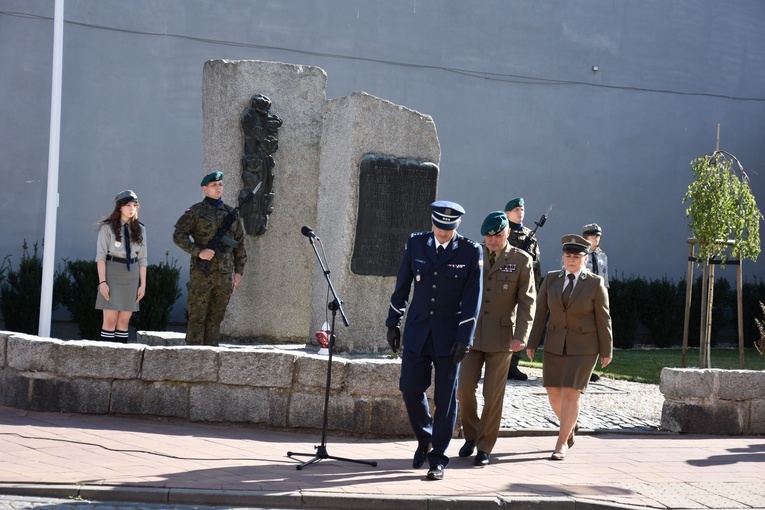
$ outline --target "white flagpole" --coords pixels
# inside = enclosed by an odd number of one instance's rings
[[[61,100],[64,14],[64,0],[55,0],[53,56],[49,148],[45,228],[43,243],[43,267],[38,335],[45,337],[50,337],[56,237],[56,230],[58,199],[58,184],[60,141]]]

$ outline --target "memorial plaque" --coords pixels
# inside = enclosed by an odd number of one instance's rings
[[[429,206],[435,199],[437,190],[438,166],[432,162],[367,154],[361,159],[360,168],[358,211],[354,248],[351,264],[352,272],[360,275],[395,276],[398,271],[407,237],[411,232],[431,230],[431,216]]]

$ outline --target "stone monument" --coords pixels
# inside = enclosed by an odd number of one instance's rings
[[[219,170],[226,175],[224,202],[235,205],[244,186],[241,178],[244,138],[241,122],[243,114],[257,93],[271,100],[270,113],[282,119],[283,123],[279,129],[279,150],[273,154],[273,197],[269,205],[274,211],[269,215],[268,228],[261,236],[247,235],[245,241],[248,260],[240,287],[232,296],[221,330],[224,337],[249,341],[290,343],[305,342],[310,327],[313,254],[302,247],[301,225],[315,223],[317,204],[319,144],[325,102],[326,74],[321,68],[271,62],[214,60],[205,62],[203,72],[203,138],[204,152],[202,173]]]
[[[345,97],[328,101],[321,138],[320,187],[316,230],[323,240],[334,285],[341,299],[350,324],[346,329],[340,321],[336,324],[337,347],[339,351],[360,352],[389,352],[384,325],[407,232],[430,229],[430,213],[427,205],[435,199],[437,170],[440,159],[440,147],[432,117],[365,93],[355,93]],[[382,196],[370,201],[386,210],[376,216],[376,224],[358,230],[359,218],[370,212],[360,200],[361,191],[374,192],[374,186],[362,190],[361,176],[370,177],[370,171],[363,172],[362,164],[371,158],[384,163],[376,165],[371,174],[381,181],[396,179],[407,182],[406,172],[414,174],[407,180],[415,185],[408,189],[387,189],[384,182],[378,183],[376,189]],[[326,300],[327,288],[320,270],[314,273],[312,324],[322,324],[327,312],[321,304]],[[377,257],[394,263],[377,264],[387,266],[387,271],[374,274],[359,270],[359,254],[366,249],[365,242],[373,246],[363,258]],[[398,206],[405,215],[392,214],[391,209]],[[356,237],[360,234],[368,236],[364,240]]]
[[[272,151],[272,190],[268,200],[267,228],[245,238],[248,261],[240,288],[232,297],[222,328],[223,337],[255,343],[306,343],[330,316],[326,278],[306,237],[301,234],[302,226],[310,226],[319,237],[315,242],[320,253],[325,254],[330,276],[351,325],[345,327],[339,317],[336,322],[337,350],[354,353],[388,352],[384,323],[407,233],[431,228],[428,204],[436,198],[440,147],[432,117],[362,92],[326,101],[326,74],[320,68],[271,62],[214,60],[205,63],[203,81],[204,159],[202,173],[220,169],[228,176],[224,200],[233,205],[247,186],[240,177],[246,171],[241,114],[269,100],[268,114],[278,118],[278,151]]]

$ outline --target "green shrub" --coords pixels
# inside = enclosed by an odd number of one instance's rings
[[[98,283],[97,262],[90,260],[65,261],[64,278],[59,280],[56,290],[69,310],[74,321],[78,324],[81,337],[87,339],[99,339],[102,323],[102,311],[95,309]],[[180,297],[181,291],[178,284],[180,277],[180,269],[176,267],[176,260],[168,261],[167,255],[164,263],[152,264],[147,267],[147,283],[146,294],[140,303],[140,311],[133,314],[131,318],[132,323],[138,330],[164,330],[168,324],[170,313],[176,300]]]
[[[725,278],[718,278],[715,282],[713,292],[711,342],[713,346],[719,343],[722,331],[732,326],[736,329],[736,301],[735,290],[731,289],[730,283]],[[698,347],[700,336],[702,277],[698,276],[693,284],[689,323],[689,346]],[[682,281],[682,289],[683,307],[680,316],[680,321],[684,320],[685,294],[686,282]],[[731,313],[733,317],[733,322],[731,322]]]
[[[131,321],[136,329],[161,331],[165,329],[169,321],[170,314],[175,303],[181,295],[181,290],[179,286],[180,270],[177,266],[177,259],[169,260],[169,252],[166,252],[166,257],[163,263],[149,265],[147,269],[147,283],[145,296],[140,302],[140,311],[133,314]]]
[[[756,328],[758,332],[758,338],[754,341],[754,345],[757,351],[763,356],[765,356],[765,305],[761,302],[759,302],[759,306],[763,316],[763,318],[755,317],[754,320]]]
[[[760,332],[755,321],[761,312],[761,302],[765,301],[765,280],[755,277],[753,282],[744,281],[742,287],[743,331],[744,329],[744,342],[747,347],[753,347],[760,338]]]
[[[6,274],[10,268],[10,257],[11,256],[7,255],[6,256],[0,264],[0,286],[1,286],[5,278]]]
[[[658,347],[681,346],[685,314],[686,280],[682,279],[675,283],[666,276],[654,281],[631,276],[629,278],[617,277],[612,278],[609,290],[615,347],[628,349],[634,346],[636,331],[641,323],[649,331],[653,343]],[[735,287],[725,278],[717,278],[714,288],[712,314],[712,345],[718,344],[723,340],[737,342],[737,296]],[[760,311],[759,302],[765,300],[765,281],[755,277],[754,282],[743,282],[742,300],[745,347],[752,347],[759,336],[755,319]],[[699,347],[701,292],[701,277],[697,277],[693,284],[689,323],[689,347]]]
[[[63,278],[59,280],[58,287],[53,289],[61,295],[61,301],[68,309],[74,321],[78,324],[80,337],[84,339],[99,339],[102,325],[102,311],[95,309],[99,281],[97,269],[97,263],[93,260],[65,261],[65,269],[63,273]]]
[[[29,254],[27,241],[24,239],[22,246],[23,250],[18,269],[14,271],[9,263],[5,280],[0,288],[0,306],[5,322],[5,326],[8,330],[36,335],[39,330],[39,318],[43,268],[42,259],[38,254],[38,243],[34,242],[32,255]],[[54,292],[52,306],[53,310],[58,306],[59,302]]]
[[[614,342],[615,348],[630,349],[635,345],[635,334],[639,325],[639,313],[636,304],[641,285],[645,281],[631,276],[626,279],[617,277],[610,279],[608,290]]]
[[[680,344],[682,340],[684,304],[684,294],[680,294],[677,286],[665,276],[660,279],[647,282],[644,299],[640,299],[637,303],[640,321],[649,331],[656,347],[668,347]]]

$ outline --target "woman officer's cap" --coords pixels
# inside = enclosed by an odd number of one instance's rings
[[[138,198],[136,194],[131,190],[125,190],[116,195],[115,200],[116,204],[121,206],[131,202],[138,202]]]
[[[598,236],[602,235],[602,230],[599,225],[595,223],[591,223],[584,226],[582,228],[583,233],[582,234],[583,236],[590,235],[598,235]]]
[[[589,249],[590,245],[588,241],[581,236],[576,234],[567,234],[561,238],[562,248],[562,252],[567,253],[585,255],[589,253]]]

